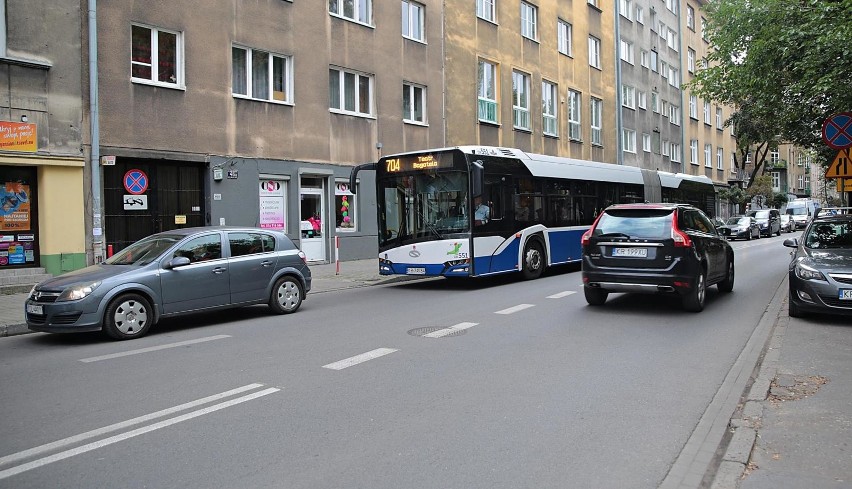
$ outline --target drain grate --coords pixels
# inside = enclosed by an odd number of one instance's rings
[[[446,327],[424,327],[422,328],[416,328],[408,331],[407,334],[414,336],[422,337],[436,331],[449,329]],[[458,336],[466,333],[467,329],[456,329],[439,336],[441,337]]]

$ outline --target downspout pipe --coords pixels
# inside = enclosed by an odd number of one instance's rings
[[[103,260],[103,237],[101,205],[101,190],[100,157],[99,149],[100,143],[99,125],[98,70],[97,11],[97,0],[88,0],[88,41],[90,121],[91,144],[90,157],[92,204],[92,257],[94,264]]]
[[[624,165],[623,143],[622,138],[623,129],[622,98],[622,65],[620,55],[621,46],[620,37],[620,2],[614,2],[616,7],[614,10],[614,15],[615,39],[614,46],[616,77],[616,105],[615,109],[616,119],[616,148],[617,152],[616,159],[617,164]]]

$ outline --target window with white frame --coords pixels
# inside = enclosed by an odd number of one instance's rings
[[[804,189],[810,189],[810,175],[804,175]]]
[[[424,124],[427,122],[426,117],[426,87],[404,81],[403,86],[403,120],[406,122]]]
[[[658,27],[658,34],[660,38],[665,42],[668,30],[667,26],[664,22],[660,21]]]
[[[409,0],[402,0],[402,33],[403,37],[423,42],[425,42],[425,6],[419,3]]]
[[[688,72],[690,73],[694,73],[695,71],[695,59],[696,53],[692,48],[688,48],[687,57],[687,62]]]
[[[648,68],[649,66],[649,55],[648,51],[644,50],[640,50],[640,63],[642,67]]]
[[[668,157],[670,156],[670,152],[671,146],[669,141],[667,140],[663,140],[662,143],[661,148],[661,152],[662,156]]]
[[[712,145],[710,144],[705,144],[704,151],[704,155],[705,167],[709,167],[708,168],[712,167]]]
[[[603,101],[593,97],[590,100],[590,116],[591,122],[590,126],[591,132],[591,141],[593,145],[602,145],[602,115]]]
[[[640,24],[644,25],[645,21],[644,16],[644,11],[642,7],[638,6],[636,6],[635,11],[635,20]]]
[[[495,6],[496,0],[477,0],[476,6],[477,10],[477,16],[485,20],[492,22],[496,22],[495,11]]]
[[[652,49],[650,53],[650,67],[653,72],[658,72],[658,53],[657,51]]]
[[[255,49],[238,46],[232,46],[232,92],[234,96],[276,102],[292,102],[292,76],[291,69],[292,57],[279,55]]]
[[[723,129],[724,123],[723,116],[723,112],[721,107],[717,107],[716,110],[716,126],[719,130]]]
[[[521,25],[521,35],[532,40],[537,40],[537,7],[526,2],[521,1],[520,5]]]
[[[717,170],[722,170],[724,169],[723,162],[723,148],[719,147],[718,146],[716,155],[717,165]]]
[[[666,0],[666,5],[667,9],[673,13],[677,14],[678,12],[678,4],[679,0]]]
[[[661,115],[665,117],[668,117],[670,113],[670,108],[669,103],[665,100],[661,99]]]
[[[599,8],[599,0],[587,0],[587,3],[592,6],[596,8]]]
[[[772,185],[772,189],[776,192],[780,190],[780,173],[778,172],[771,172]]]
[[[731,172],[732,174],[736,174],[737,172],[735,164],[736,160],[736,152],[732,151],[730,156],[730,164]]]
[[[184,62],[183,57],[183,37],[180,32],[133,24],[131,28],[131,81],[141,82],[172,87],[183,87]]]
[[[366,116],[372,116],[373,98],[373,76],[340,68],[331,67],[329,71],[329,86],[330,108],[333,112],[339,112],[353,115]]]
[[[595,68],[601,69],[601,40],[593,36],[589,36],[588,42],[589,48],[589,65]]]
[[[619,0],[619,14],[627,19],[632,21],[632,0]]]
[[[669,76],[668,78],[670,86],[677,88],[680,88],[680,83],[679,70],[675,69],[671,64],[669,67]]]
[[[689,117],[693,119],[697,120],[697,96],[695,95],[690,95],[689,98]]]
[[[681,145],[676,143],[671,143],[671,161],[676,163],[680,163],[681,159]]]
[[[480,60],[478,68],[478,119],[485,122],[498,123],[497,79],[497,65],[484,60]]]
[[[686,17],[687,25],[688,28],[694,31],[695,27],[694,10],[692,6],[687,5],[687,13]]]
[[[569,138],[572,140],[581,140],[581,96],[580,92],[570,90],[568,91],[569,99],[569,109],[568,113],[569,131]]]
[[[620,56],[622,60],[627,62],[632,65],[634,62],[634,44],[624,39],[621,39],[620,44]]]
[[[658,94],[656,91],[652,91],[651,96],[651,101],[652,111],[655,113],[660,113],[659,100]]]
[[[780,159],[780,155],[779,151],[776,149],[770,151],[770,162],[773,164],[777,164]]]
[[[698,158],[698,139],[690,139],[690,163],[694,165],[699,165]]]
[[[371,26],[372,20],[372,0],[329,0],[329,13],[336,16]]]
[[[747,152],[746,155],[745,160],[745,164],[751,164],[752,160],[752,156],[751,152]]]
[[[627,129],[626,128],[622,130],[622,141],[623,151],[630,153],[636,153],[636,134],[635,130]]]
[[[679,50],[678,41],[678,33],[670,27],[667,31],[667,43],[668,47],[676,52],[680,51]]]
[[[568,56],[572,56],[572,25],[564,20],[560,19],[558,21],[558,50],[559,52]]]
[[[704,110],[703,108],[704,122],[706,124],[711,124],[711,119],[710,102],[708,101],[704,101]]]
[[[800,189],[804,189],[804,175],[798,175],[797,182],[798,180],[798,184],[797,188]]]
[[[650,29],[652,32],[656,32],[657,26],[657,14],[654,8],[652,7],[651,6],[649,21]]]
[[[513,126],[517,129],[530,130],[530,75],[513,70],[512,76],[513,84]]]
[[[671,104],[669,108],[669,117],[670,123],[679,126],[681,123],[681,118],[680,107],[676,105]]]
[[[622,106],[633,109],[635,109],[635,87],[630,86],[622,84],[622,88],[621,92],[622,96]]]
[[[357,212],[357,194],[353,194],[349,186],[349,180],[335,181],[335,202],[336,232],[353,232],[357,230],[356,222]]]
[[[701,17],[700,23],[701,31],[701,38],[706,41],[707,40],[706,35],[706,25],[707,23],[705,18]]]
[[[662,60],[660,62],[660,68],[659,72],[663,79],[667,79],[669,74],[669,70],[668,63]]]
[[[542,131],[545,135],[557,137],[559,133],[558,123],[557,108],[558,92],[557,85],[543,79],[542,84]]]
[[[651,152],[651,135],[646,133],[642,133],[642,141],[643,151],[646,152]]]
[[[637,89],[637,106],[641,109],[647,109],[647,96],[645,92],[643,91],[638,91]]]

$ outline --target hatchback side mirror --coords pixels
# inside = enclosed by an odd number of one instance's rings
[[[794,248],[798,247],[798,240],[795,238],[787,238],[783,243],[784,246]]]
[[[173,258],[167,263],[166,268],[172,269],[188,265],[191,263],[190,258],[182,256],[178,256]]]

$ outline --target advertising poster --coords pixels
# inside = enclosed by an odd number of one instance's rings
[[[261,228],[270,229],[285,229],[285,215],[284,192],[281,182],[273,180],[260,181],[259,203],[260,207],[259,223]]]
[[[29,231],[31,226],[30,205],[29,199],[30,193],[30,186],[16,182],[5,182],[0,188],[0,231]]]

